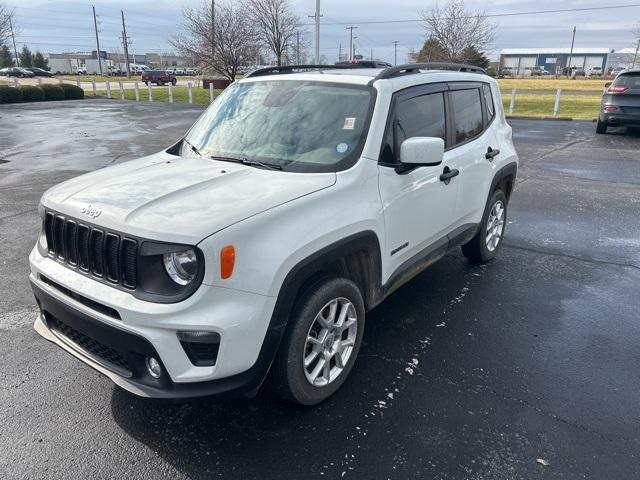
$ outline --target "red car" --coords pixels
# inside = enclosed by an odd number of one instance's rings
[[[154,83],[160,86],[170,83],[175,86],[177,81],[175,76],[165,71],[159,70],[150,70],[142,73],[141,77],[142,81],[146,84],[150,84]]]

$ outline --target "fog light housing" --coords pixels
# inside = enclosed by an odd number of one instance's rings
[[[150,375],[154,378],[159,378],[162,374],[162,368],[159,361],[153,357],[146,357],[145,361],[147,369]]]
[[[199,331],[181,331],[177,333],[180,342],[187,356],[194,366],[214,366],[216,363],[220,342],[220,336],[217,332]]]

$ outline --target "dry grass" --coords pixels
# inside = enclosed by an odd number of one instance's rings
[[[601,100],[599,96],[575,95],[565,95],[561,97],[560,106],[557,116],[564,117],[570,117],[574,119],[591,120],[597,116]],[[553,109],[555,101],[555,95],[527,94],[517,94],[513,115],[535,117],[549,117],[553,116]],[[508,113],[510,98],[509,96],[503,96],[504,111]]]
[[[568,91],[601,93],[604,88],[604,84],[611,80],[605,79],[590,79],[582,78],[572,79],[560,78],[556,79],[555,77],[547,78],[535,77],[537,78],[510,78],[498,79],[499,84],[502,91],[509,91],[513,89],[520,90],[544,90],[555,91],[559,88]]]

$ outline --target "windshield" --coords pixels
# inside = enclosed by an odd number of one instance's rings
[[[204,156],[225,157],[276,164],[288,171],[307,172],[322,172],[343,170],[355,164],[363,146],[373,105],[374,90],[369,87],[305,81],[283,80],[279,81],[262,81],[233,84],[201,117],[187,135],[186,140]]]

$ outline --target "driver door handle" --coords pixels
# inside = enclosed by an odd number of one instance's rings
[[[445,166],[442,174],[440,175],[439,179],[445,183],[445,185],[448,185],[451,179],[452,178],[460,174],[458,169],[451,169],[447,166]]]
[[[500,150],[498,149],[493,149],[493,148],[489,146],[485,155],[485,158],[491,161],[493,160],[493,158],[499,154],[500,154]]]

